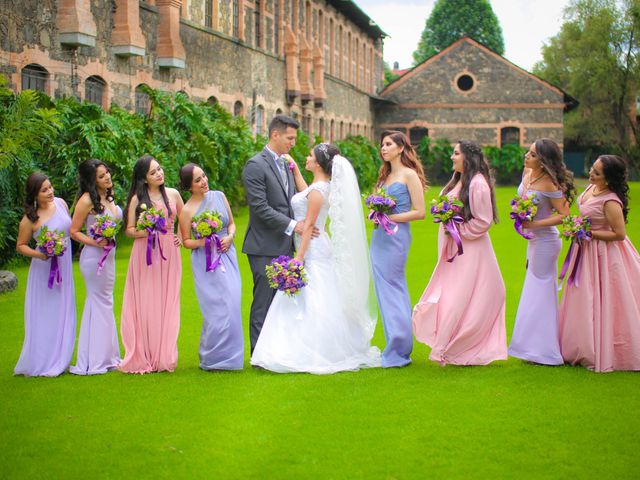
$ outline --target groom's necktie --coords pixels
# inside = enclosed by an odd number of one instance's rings
[[[288,162],[286,160],[284,156],[278,156],[277,160],[279,167],[281,177],[286,190],[288,191],[288,181],[287,172],[286,170],[288,166]]]

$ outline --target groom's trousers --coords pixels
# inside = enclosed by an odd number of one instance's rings
[[[270,288],[266,274],[265,267],[273,260],[274,256],[269,256],[247,255],[252,273],[253,277],[253,299],[250,314],[250,340],[251,352],[252,354],[256,344],[266,317],[268,311],[277,290]]]

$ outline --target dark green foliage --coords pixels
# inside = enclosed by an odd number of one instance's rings
[[[495,176],[496,183],[503,185],[511,185],[518,184],[521,178],[524,165],[524,156],[527,150],[519,145],[507,144],[501,148],[497,147],[483,147],[485,157],[489,163]]]
[[[437,139],[434,143],[431,138],[424,136],[417,148],[417,154],[422,163],[425,173],[430,184],[446,184],[452,175],[451,163],[450,159],[452,152],[452,147],[451,142],[447,139]]]
[[[435,5],[426,23],[416,50],[413,54],[414,64],[418,64],[449,46],[460,38],[468,36],[483,44],[500,55],[504,54],[504,42],[501,28],[497,18],[488,0],[438,0]]]
[[[357,175],[360,188],[363,193],[371,189],[377,180],[378,173],[381,163],[377,148],[366,138],[362,136],[349,136],[343,140],[337,141],[336,144],[341,151],[342,156],[348,158],[351,162]]]

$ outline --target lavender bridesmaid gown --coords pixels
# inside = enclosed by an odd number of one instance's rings
[[[386,342],[386,346],[382,354],[382,367],[401,367],[411,363],[410,355],[413,347],[412,328],[412,307],[406,282],[405,267],[411,242],[410,226],[408,222],[398,223],[398,229],[395,234],[389,235],[381,228],[374,229],[371,240],[370,254],[372,265],[374,286],[382,319]],[[383,188],[396,199],[397,204],[393,213],[401,213],[411,210],[411,201],[407,186],[399,182],[395,182]]]
[[[203,322],[199,350],[200,368],[206,370],[238,370],[243,368],[244,350],[241,309],[241,279],[234,245],[222,256],[221,264],[214,271],[206,272],[206,253],[203,247],[192,250],[191,259],[196,293],[203,318]],[[222,237],[227,235],[228,216],[226,206],[221,191],[208,191],[195,215],[207,210],[211,210],[219,212],[223,221],[223,227],[218,236]]]
[[[14,375],[37,376],[58,376],[69,367],[74,349],[76,322],[75,295],[72,268],[72,255],[69,234],[71,219],[60,199],[54,198],[56,209],[52,216],[45,224],[50,230],[57,229],[65,233],[68,246],[66,252],[58,258],[62,281],[60,285],[55,284],[49,290],[48,283],[51,261],[32,258],[28,276],[24,310],[25,326],[25,336],[21,354],[14,371]],[[34,233],[35,239],[39,231]]]
[[[511,340],[508,350],[509,355],[536,363],[550,365],[560,365],[564,363],[560,350],[558,329],[557,262],[562,243],[555,225],[526,230],[535,236],[529,241],[527,251],[527,270]],[[541,220],[550,216],[552,208],[550,199],[563,197],[562,191],[550,192],[528,190],[527,194],[535,193],[539,201],[535,220]],[[518,194],[523,195],[523,185],[519,184]]]
[[[86,297],[82,319],[77,354],[76,365],[70,368],[71,373],[79,375],[87,375],[102,374],[108,371],[116,369],[120,361],[120,354],[113,305],[113,292],[115,280],[115,248],[109,252],[101,272],[97,275],[97,264],[103,253],[103,249],[86,244],[81,252],[79,264],[86,286]],[[87,216],[86,224],[87,232],[95,220],[95,216],[91,214]],[[116,220],[120,220],[123,216],[120,207],[116,207]],[[104,211],[107,215],[111,216],[110,212]]]

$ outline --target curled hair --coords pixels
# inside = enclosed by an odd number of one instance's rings
[[[300,125],[296,120],[286,115],[282,114],[278,114],[272,118],[269,124],[268,129],[269,139],[274,131],[285,132],[288,127],[291,127],[295,129],[299,129]]]
[[[183,191],[190,191],[193,181],[193,170],[199,166],[194,163],[187,163],[181,168],[179,173],[180,185],[180,189]]]
[[[380,142],[381,146],[386,137],[390,137],[392,141],[403,149],[401,153],[400,158],[402,165],[412,169],[417,173],[423,188],[427,186],[427,182],[421,162],[417,158],[415,150],[406,135],[400,131],[390,130],[382,131]],[[383,185],[391,172],[391,164],[383,161],[379,171],[377,182],[378,187]]]
[[[463,172],[455,172],[452,177],[443,190],[444,194],[450,192],[460,180],[461,186],[458,198],[463,204],[463,218],[468,221],[474,218],[470,208],[469,197],[469,190],[471,181],[476,174],[482,174],[490,188],[493,216],[494,223],[498,223],[498,215],[494,184],[490,168],[485,158],[481,146],[475,142],[467,140],[459,140],[457,144],[463,156]]]
[[[44,182],[50,179],[47,176],[41,172],[32,172],[27,179],[25,187],[25,198],[23,206],[23,211],[26,217],[33,223],[37,222],[39,217],[37,213],[37,196]]]
[[[150,206],[152,202],[148,193],[148,186],[146,182],[146,176],[149,170],[151,162],[156,159],[152,156],[147,154],[139,158],[134,165],[133,172],[132,183],[128,195],[126,209],[124,213],[124,223],[127,224],[129,208],[131,201],[134,195],[138,198],[138,204],[135,213],[137,219],[142,211],[141,206],[144,203]],[[159,186],[159,189],[167,209],[167,216],[170,217],[172,213],[164,184]]]
[[[568,203],[572,204],[576,196],[576,189],[573,182],[573,174],[566,166],[563,160],[562,152],[556,142],[547,138],[543,138],[535,141],[534,143],[536,154],[540,160],[541,167],[546,174],[548,174],[553,184],[562,191]]]
[[[78,175],[79,189],[76,195],[75,204],[86,191],[88,193],[93,205],[93,211],[97,214],[102,214],[104,211],[104,207],[96,187],[96,182],[97,170],[99,166],[104,166],[106,170],[110,173],[109,167],[102,161],[94,158],[91,158],[81,163],[78,168]],[[106,190],[105,198],[110,202],[114,200],[112,188]]]
[[[604,176],[608,186],[609,190],[616,194],[622,203],[622,207],[625,224],[627,221],[627,215],[629,210],[628,205],[628,195],[629,189],[628,182],[628,174],[626,161],[620,157],[615,155],[602,155],[596,159],[601,161]]]
[[[338,147],[332,144],[325,143],[321,143],[313,148],[313,150],[316,160],[326,174],[330,176],[332,171],[333,161],[334,156],[340,154],[340,151]]]

